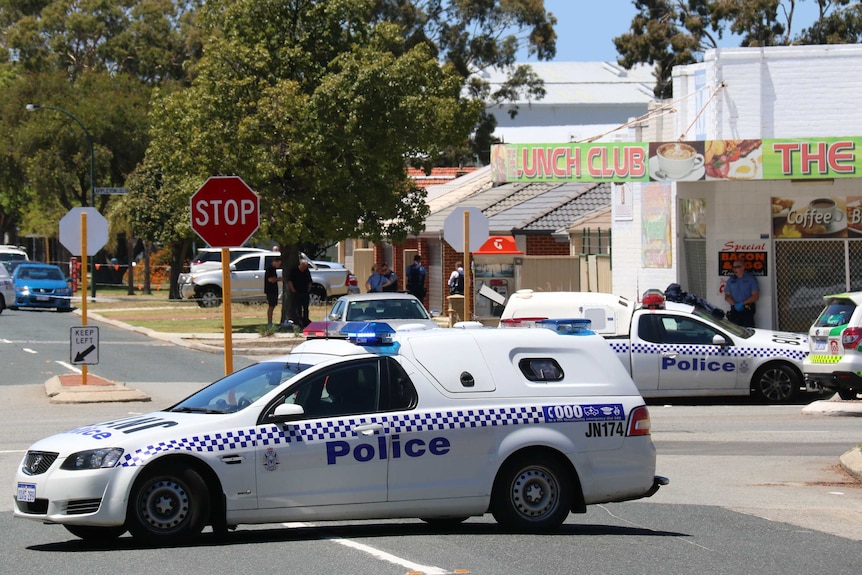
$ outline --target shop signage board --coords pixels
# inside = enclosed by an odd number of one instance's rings
[[[492,177],[495,182],[538,182],[567,181],[599,182],[792,180],[859,177],[862,172],[862,137],[825,137],[821,138],[713,140],[694,141],[530,144],[500,144],[492,147]]]

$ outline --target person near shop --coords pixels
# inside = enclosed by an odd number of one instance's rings
[[[385,286],[382,289],[383,292],[397,292],[398,282],[397,275],[385,262],[381,264],[381,271],[382,275],[386,278],[387,282]]]
[[[427,271],[425,267],[421,265],[421,258],[417,253],[414,257],[412,265],[407,270],[406,276],[407,282],[407,291],[421,301],[424,301],[425,293],[425,279],[427,275]]]
[[[265,269],[264,284],[264,290],[268,306],[267,311],[267,327],[272,326],[274,310],[278,303],[278,297],[279,293],[278,284],[280,280],[278,276],[278,272],[281,267],[281,259],[277,257],[271,261],[270,265]]]
[[[462,261],[458,261],[456,264],[456,269],[451,273],[448,281],[448,285],[450,290],[450,295],[464,295],[464,270]]]
[[[376,293],[384,291],[391,283],[384,273],[385,264],[381,263],[377,265],[372,269],[372,273],[366,282],[366,291],[372,293]]]
[[[288,288],[292,295],[293,301],[294,321],[304,329],[311,322],[309,306],[310,302],[310,292],[312,284],[312,277],[306,260],[301,259],[297,267],[293,268],[288,277]]]
[[[727,318],[736,324],[747,327],[755,327],[755,321],[756,303],[759,298],[759,286],[756,278],[746,271],[744,261],[734,261],[732,265],[733,275],[727,282],[725,286],[725,299],[730,307]]]

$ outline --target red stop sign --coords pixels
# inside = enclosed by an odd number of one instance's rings
[[[191,227],[210,247],[240,247],[252,236],[259,226],[259,197],[239,176],[212,176],[191,196]]]

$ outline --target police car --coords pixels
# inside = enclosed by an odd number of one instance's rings
[[[395,333],[390,325],[371,322],[344,326],[350,339],[307,340],[283,357],[258,363],[221,379],[166,410],[88,425],[38,441],[27,452],[17,472],[14,516],[61,525],[83,539],[113,539],[128,530],[133,536],[155,544],[193,538],[208,524],[219,534],[240,524],[417,517],[432,524],[449,525],[489,512],[505,527],[530,533],[555,529],[573,512],[584,513],[587,505],[649,497],[668,481],[655,475],[655,450],[650,434],[650,416],[642,398],[606,342],[596,334],[562,322],[533,332],[527,342],[519,330],[473,329],[433,329]]]

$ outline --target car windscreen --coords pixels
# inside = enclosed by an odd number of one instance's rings
[[[25,279],[45,281],[64,281],[64,277],[61,270],[58,268],[35,268],[27,266],[22,266],[17,271],[17,279]]]
[[[312,365],[304,364],[268,361],[258,363],[228,375],[171,407],[166,411],[179,412],[220,414],[230,413],[242,410]]]

